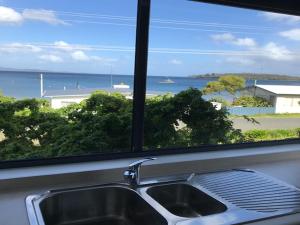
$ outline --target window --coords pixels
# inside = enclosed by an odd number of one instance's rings
[[[0,2],[0,28],[2,32],[0,39],[0,162],[9,165],[15,160],[26,160],[34,166],[33,162],[48,163],[39,159],[54,159],[58,162],[111,158],[171,152],[175,149],[182,152],[192,149],[221,149],[228,144],[254,146],[256,142],[300,138],[300,104],[289,104],[300,100],[299,58],[300,46],[299,29],[300,17],[277,13],[183,0],[151,0],[151,8],[148,59],[146,61],[147,45],[147,0],[123,0],[57,1],[11,1]],[[298,12],[292,4],[270,7],[269,2],[252,7],[285,12]],[[147,80],[147,89],[142,88],[145,76]],[[244,6],[244,1],[230,3]],[[137,22],[145,22],[137,28]],[[148,72],[144,70],[148,62]]]
[[[0,10],[0,28],[2,32],[0,39],[0,91],[0,161],[34,159],[120,152],[129,152],[131,146],[132,98],[134,63],[134,51],[136,28],[136,0],[92,0],[88,2],[81,0],[75,2],[70,0],[38,1],[12,1],[1,2]]]
[[[217,5],[191,1],[177,0],[152,0],[147,89],[147,95],[145,117],[145,150],[161,148],[196,147],[203,145],[216,145],[273,140],[279,140],[299,137],[300,123],[300,108],[290,103],[297,99],[295,93],[300,94],[299,60],[300,42],[299,34],[300,17],[268,12]]]

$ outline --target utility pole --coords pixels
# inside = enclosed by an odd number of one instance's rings
[[[41,94],[40,92],[42,98],[44,95],[44,90],[43,79],[43,75],[41,72],[40,77],[40,88]]]

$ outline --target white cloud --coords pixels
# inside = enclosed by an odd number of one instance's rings
[[[72,53],[71,52],[71,56],[74,60],[79,61],[89,61],[90,59],[91,58],[82,51],[76,51]]]
[[[255,61],[249,58],[241,57],[228,57],[227,59],[226,57],[226,62],[237,64],[243,66],[247,66],[256,64],[255,63]]]
[[[256,46],[256,42],[253,39],[249,38],[238,38],[232,43],[239,46],[252,47]]]
[[[176,59],[173,59],[169,61],[170,64],[177,65],[181,65],[184,63],[180,60]]]
[[[300,29],[291,29],[291,30],[280,32],[280,35],[287,38],[291,40],[298,41],[300,41]]]
[[[24,19],[27,20],[32,20],[44,22],[54,25],[67,25],[67,23],[57,17],[54,11],[41,9],[24,9],[22,13]]]
[[[261,49],[263,53],[267,58],[272,59],[278,61],[290,61],[295,59],[295,58],[291,51],[284,46],[280,46],[273,42],[269,42],[268,44],[263,47]]]
[[[75,44],[77,45],[70,44],[64,41],[61,40],[59,41],[54,42],[54,44],[50,44],[49,46],[59,50],[68,52],[73,51],[79,50],[82,51],[88,51],[93,49],[89,46],[83,45],[79,45]]]
[[[111,63],[116,62],[119,60],[114,58],[110,58],[95,56],[91,56],[90,59],[96,61],[104,63]]]
[[[0,51],[10,53],[22,52],[23,53],[34,53],[41,52],[42,50],[40,47],[29,44],[25,44],[16,42],[14,43],[4,44],[0,45]]]
[[[272,21],[278,22],[282,22],[290,24],[292,24],[300,22],[300,18],[299,16],[295,16],[283,14],[268,12],[263,12],[263,15],[267,20]]]
[[[254,39],[246,37],[247,38],[238,38],[233,35],[230,33],[224,33],[222,34],[216,34],[211,36],[214,41],[227,43],[230,44],[238,46],[247,47],[252,47],[256,46],[256,43]]]
[[[223,42],[230,42],[234,41],[235,37],[230,33],[224,33],[222,34],[216,34],[211,36],[213,40]]]
[[[288,62],[293,63],[300,58],[298,57],[300,56],[294,53],[285,46],[279,45],[273,42],[270,42],[265,45],[261,46],[257,46],[247,51],[247,54],[238,56],[234,56],[234,55],[226,57],[225,60],[226,63],[231,63],[235,65],[245,66],[262,65],[262,61],[265,66],[268,65],[286,65],[287,63]],[[284,64],[282,63],[277,63],[280,62],[285,62]]]
[[[230,33],[226,33],[222,34],[219,34],[211,36],[213,40],[220,42],[227,43],[238,46],[243,46],[248,48],[248,56],[238,57],[229,57],[225,60],[228,62],[238,63],[242,65],[249,65],[254,64],[260,60],[265,59],[275,61],[292,61],[296,59],[296,55],[285,46],[279,45],[273,42],[270,42],[263,46],[259,46],[253,39],[249,38],[238,38]],[[286,36],[289,35],[291,36],[299,33],[295,32],[285,33]],[[299,34],[300,36],[300,31]]]
[[[55,42],[54,43],[54,47],[57,49],[65,51],[72,51],[74,50],[73,46],[72,46],[69,44],[63,41],[57,41]]]
[[[21,12],[18,12],[12,8],[1,6],[0,7],[0,24],[21,24],[23,21],[30,20],[43,22],[54,25],[65,25],[69,24],[62,20],[57,17],[55,12],[50,10],[38,9],[25,9]]]
[[[0,6],[0,24],[18,24],[22,23],[23,19],[22,15],[14,10],[14,9],[2,6]]]
[[[63,59],[60,57],[55,55],[49,54],[45,55],[41,55],[39,58],[45,61],[53,62],[54,63],[58,63],[63,62]]]
[[[80,50],[70,53],[73,60],[78,61],[94,61],[99,62],[106,65],[110,65],[118,60],[113,58],[109,58],[97,56],[90,56],[86,54],[86,53]]]

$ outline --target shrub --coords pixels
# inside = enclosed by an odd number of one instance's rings
[[[132,100],[126,99],[122,94],[111,94],[104,92],[95,92],[88,100],[57,110],[49,108],[47,102],[34,99],[6,101],[0,102],[0,130],[5,136],[0,141],[0,160],[9,160],[52,157],[97,153],[104,153],[129,150],[131,144],[132,106]],[[241,138],[241,131],[233,129],[232,122],[227,118],[228,112],[224,109],[217,111],[210,102],[204,100],[200,91],[196,89],[189,89],[174,96],[168,95],[158,96],[146,100],[145,123],[145,132],[144,136],[146,149],[152,148],[182,146],[195,146],[203,144],[211,144],[230,143]],[[179,122],[184,123],[184,127],[179,127]]]
[[[250,142],[257,141],[276,140],[280,140],[292,138],[296,138],[300,137],[299,133],[300,129],[300,128],[296,129],[292,129],[280,130],[282,129],[274,130],[253,130],[244,132],[244,137],[246,141],[252,141]]]
[[[228,113],[225,109],[217,110],[215,108],[210,102],[206,101],[202,98],[202,93],[197,89],[190,88],[177,94],[173,97],[169,96],[159,96],[146,101],[145,120],[145,145],[149,148],[179,146],[195,146],[203,144],[209,144],[230,143],[232,140],[233,133],[236,139],[241,136],[239,130],[234,130],[232,121],[228,119]],[[175,128],[179,126],[179,120],[185,125],[185,131],[183,132]]]
[[[263,98],[252,96],[241,96],[233,101],[232,105],[235,106],[252,107],[270,107],[273,105],[270,102]]]

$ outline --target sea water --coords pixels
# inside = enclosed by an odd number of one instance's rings
[[[49,91],[69,89],[105,89],[110,88],[115,84],[123,83],[129,85],[132,90],[133,86],[133,75],[119,75],[97,74],[55,73],[43,73],[44,81],[44,90]],[[40,76],[41,72],[16,72],[8,71],[10,72],[0,71],[0,89],[4,95],[19,98],[31,98],[40,97]],[[190,87],[201,89],[210,81],[216,80],[217,79],[203,78],[198,79],[190,77],[154,76],[148,76],[147,81],[147,92],[167,93],[167,92],[175,94]],[[294,85],[300,85],[300,81],[282,81],[278,80],[270,81],[258,80],[257,84],[271,84]],[[175,83],[160,83],[167,79],[171,79]],[[254,84],[253,80],[246,81],[248,86]]]

